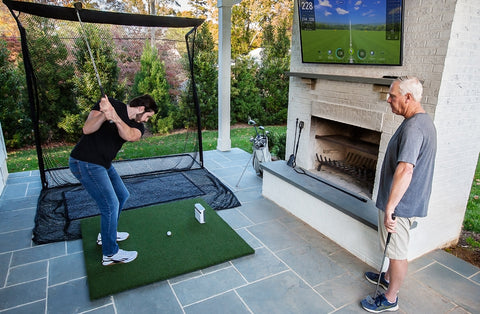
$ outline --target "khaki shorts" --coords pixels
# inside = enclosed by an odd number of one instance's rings
[[[389,259],[402,260],[406,260],[408,255],[408,247],[410,236],[410,231],[411,227],[415,220],[415,217],[409,218],[397,217],[396,232],[392,234],[387,250],[386,255]],[[385,245],[388,233],[384,225],[384,211],[379,210],[378,221],[378,225],[380,246],[383,252],[385,249]]]

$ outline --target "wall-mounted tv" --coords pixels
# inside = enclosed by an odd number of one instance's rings
[[[302,59],[304,63],[360,64],[365,65],[402,65],[403,13],[403,0],[298,0]]]

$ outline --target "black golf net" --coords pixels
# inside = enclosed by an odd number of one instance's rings
[[[158,124],[161,119],[173,125],[181,125],[183,130],[170,145],[161,138],[152,137],[142,141],[141,148],[136,147],[137,143],[125,143],[129,152],[128,161],[121,150],[113,164],[132,194],[124,209],[131,209],[153,204],[191,197],[202,197],[215,209],[224,209],[240,205],[233,193],[203,167],[203,154],[199,105],[194,78],[194,48],[196,29],[204,20],[197,19],[128,14],[69,8],[32,3],[4,0],[17,22],[21,34],[23,58],[28,89],[31,117],[43,190],[39,198],[33,238],[36,244],[80,238],[79,219],[98,214],[95,205],[68,168],[68,156],[64,153],[71,150],[81,134],[81,127],[88,112],[101,95],[98,81],[94,69],[96,64],[100,81],[107,96],[126,102],[140,92],[135,84],[136,75],[142,68],[142,55],[148,44],[152,45],[165,66],[165,72],[169,74],[170,98],[177,114],[153,119]],[[165,39],[168,28],[178,28],[185,36],[185,40]],[[143,88],[142,93],[150,93],[161,107],[162,103],[156,91]],[[186,58],[190,67],[184,70],[179,66]],[[147,179],[150,192],[141,190]],[[182,90],[186,90],[187,96],[181,98]],[[174,117],[180,117],[181,121],[170,121]],[[82,16],[80,23],[77,12]]]

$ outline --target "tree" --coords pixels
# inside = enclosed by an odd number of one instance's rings
[[[263,124],[276,124],[285,122],[287,118],[288,100],[288,88],[289,80],[285,72],[288,71],[290,62],[289,47],[289,40],[286,33],[286,26],[284,25],[277,29],[277,33],[275,34],[273,26],[271,25],[266,27],[263,39],[263,45],[265,49],[262,56],[262,66],[257,76],[257,80],[262,98],[262,104],[265,114]]]
[[[211,33],[206,22],[198,30],[195,45],[195,57],[193,67],[194,67],[195,79],[201,114],[201,119],[203,126],[209,129],[213,129],[217,128],[218,122],[218,82],[217,59],[217,54]],[[191,127],[196,125],[195,114],[194,110],[192,92],[192,84],[189,80],[188,87],[183,94],[180,104],[181,116],[176,119],[181,119],[186,127]],[[190,72],[188,62],[185,62],[185,69]]]
[[[10,53],[7,48],[6,40],[0,39],[0,120],[2,127],[5,141],[8,148],[18,148],[33,143],[33,138],[31,120],[28,114],[28,106],[25,98],[24,89],[25,84],[23,76],[17,68],[15,64],[9,62]]]
[[[68,52],[67,48],[58,35],[55,27],[52,21],[44,19],[31,19],[28,26],[29,30],[28,36],[30,55],[34,73],[35,73],[38,93],[39,103],[41,107],[39,110],[39,119],[40,137],[43,143],[63,139],[64,133],[58,131],[57,123],[77,109],[75,105],[72,78],[75,77],[74,68],[73,64],[67,60]]]
[[[233,6],[232,11],[232,55],[235,57],[240,54],[245,54],[253,49],[262,47],[262,36],[269,25],[275,29],[283,27],[282,25],[288,25],[287,29],[290,33],[290,28],[292,24],[293,10],[293,2],[289,0],[264,0],[260,1],[254,0],[243,0],[237,5]]]
[[[252,48],[253,41],[260,30],[261,32],[260,26],[255,19],[259,17],[252,12],[259,6],[260,1],[248,0],[243,0],[240,4],[233,7],[232,10],[232,38],[231,45],[233,57],[244,54],[247,54]]]
[[[148,40],[144,46],[143,54],[142,54],[140,62],[141,63],[140,70],[135,77],[135,82],[132,91],[133,96],[138,96],[142,94],[150,94],[155,100],[159,108],[159,112],[152,118],[150,122],[153,128],[152,131],[155,132],[165,133],[169,131],[173,128],[173,121],[170,115],[171,111],[173,108],[169,92],[170,87],[166,79],[165,68],[163,62],[159,59],[157,49],[151,45],[151,44]]]
[[[1,5],[0,3],[0,34],[2,34],[2,36],[8,37],[15,36],[19,36],[19,32],[16,23],[14,19],[9,11],[8,7],[2,3]]]
[[[231,95],[231,123],[248,122],[248,117],[252,117],[254,119],[258,119],[263,116],[261,108],[261,100],[259,91],[256,80],[256,74],[258,67],[251,58],[243,56],[238,56],[232,68]]]

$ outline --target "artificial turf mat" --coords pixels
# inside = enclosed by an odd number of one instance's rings
[[[82,219],[81,226],[84,254],[90,298],[95,299],[190,272],[201,269],[253,253],[255,252],[203,199],[197,198],[156,205],[123,212],[120,217],[118,230],[130,232],[130,238],[118,244],[121,249],[138,251],[138,258],[130,263],[107,266],[101,266],[102,253],[101,246],[96,245],[96,238],[100,229],[100,216]],[[205,209],[205,224],[200,224],[196,219],[194,213],[194,203],[201,203]],[[167,231],[171,231],[172,235],[167,237]]]

